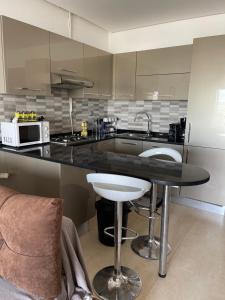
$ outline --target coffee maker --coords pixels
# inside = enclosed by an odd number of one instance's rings
[[[178,123],[173,123],[169,124],[169,128],[168,141],[175,142],[184,142],[185,135],[186,119],[187,118],[180,118],[180,122]]]

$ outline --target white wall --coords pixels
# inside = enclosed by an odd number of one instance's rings
[[[68,24],[69,18],[69,12],[54,5],[46,1],[42,0],[0,0],[0,14],[16,19],[47,30],[53,32],[69,37],[70,33]],[[108,50],[109,42],[109,33],[105,30],[88,21],[78,17],[72,14],[72,38],[104,50]]]
[[[193,44],[193,38],[200,37],[216,35],[225,34],[225,14],[220,14],[222,15],[217,15],[199,18],[173,22],[142,28],[114,33],[111,34],[110,39],[110,49],[112,53],[118,53],[150,49],[159,48],[182,45],[189,44]]]

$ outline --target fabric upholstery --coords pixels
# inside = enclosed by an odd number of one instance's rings
[[[27,291],[32,295],[37,296],[42,299],[51,299],[55,297],[60,293],[61,283],[61,266],[60,239],[62,216],[62,199],[50,198],[20,194],[10,189],[0,186],[0,276],[9,281],[19,288]]]

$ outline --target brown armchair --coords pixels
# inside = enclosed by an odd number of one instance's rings
[[[91,295],[91,286],[84,263],[77,233],[74,225],[71,220],[64,218],[62,223],[62,199],[25,195],[0,185],[0,291],[0,299],[23,299],[22,294],[30,295],[30,298],[25,297],[24,299],[72,299],[74,293],[82,296],[75,299],[83,299],[82,295]],[[11,287],[10,295],[16,295],[17,289],[20,296],[14,298],[2,293],[9,293],[9,286]]]

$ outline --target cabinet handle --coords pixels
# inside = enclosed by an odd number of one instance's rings
[[[187,164],[188,162],[189,150],[187,149],[186,162]]]
[[[79,72],[71,70],[67,69],[60,69],[59,71],[67,72],[77,74]]]
[[[188,136],[188,144],[190,142],[191,128],[191,123],[189,123]]]
[[[121,144],[130,145],[137,145],[137,143],[126,142],[122,142]]]
[[[34,91],[43,91],[40,89],[33,89],[25,87],[18,87],[17,90],[21,90]]]
[[[159,146],[152,146],[152,148],[159,148]]]

